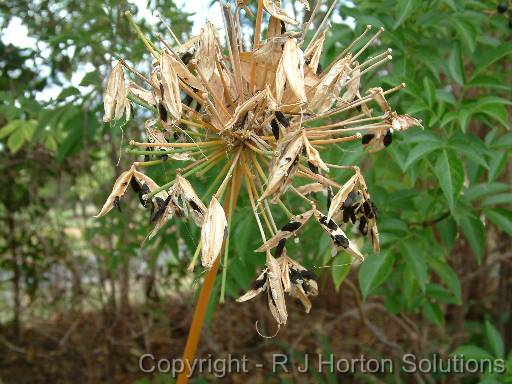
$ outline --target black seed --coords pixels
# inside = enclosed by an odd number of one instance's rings
[[[338,229],[338,226],[332,219],[327,222],[327,216],[322,216],[319,221],[320,221],[320,223],[327,227],[329,229],[334,231],[334,230]]]
[[[383,142],[386,147],[389,146],[392,142],[392,133],[389,129],[384,137]]]
[[[282,34],[286,33],[286,24],[282,21],[280,21],[281,30],[281,34]]]
[[[181,57],[181,60],[186,66],[193,57],[193,54],[189,52],[185,52]]]
[[[290,281],[295,284],[300,280],[302,279],[301,273],[297,270],[293,268],[290,268],[289,273]]]
[[[348,195],[346,199],[343,203],[342,208],[343,206],[343,209],[350,207],[354,202],[357,196],[356,192],[355,191],[351,191]]]
[[[372,213],[373,213],[376,218],[377,216],[377,214],[378,210],[376,206],[373,201],[370,201],[370,204],[372,209]]]
[[[329,187],[327,193],[327,207],[330,207],[332,198],[333,192],[331,187]]]
[[[191,206],[193,210],[202,214],[203,214],[203,212],[201,208],[192,200],[189,200],[188,202],[190,206]]]
[[[151,192],[150,189],[146,183],[142,184],[141,189],[139,192],[139,200],[143,207],[147,208],[148,206],[148,202],[147,201],[143,199],[143,195],[147,194]]]
[[[184,99],[183,101],[183,105],[184,104],[190,107],[191,103],[192,105],[193,99],[190,95],[187,94]]]
[[[162,154],[161,156],[160,154],[160,159],[164,161],[167,161],[169,157],[168,154]]]
[[[359,231],[364,235],[368,234],[367,233],[367,222],[365,217],[361,217],[358,227]]]
[[[281,239],[276,247],[275,253],[275,257],[277,258],[281,256],[284,249],[286,243],[286,239]]]
[[[144,154],[144,162],[146,162],[150,160],[150,156],[146,154],[145,156]]]
[[[319,75],[322,73],[323,69],[321,64],[319,62],[318,64],[318,68],[317,66],[316,74]]]
[[[202,106],[202,104],[200,103],[196,103],[195,110],[197,112],[199,112],[201,110]]]
[[[140,193],[142,190],[141,186],[135,177],[132,177],[130,180],[130,184],[132,188],[135,193]]]
[[[362,136],[362,144],[365,145],[369,143],[374,137],[374,134],[366,134]]]
[[[120,199],[119,195],[114,197],[114,201],[113,203],[116,208],[117,208],[119,212],[121,212]]]
[[[255,280],[251,285],[251,287],[254,291],[255,290],[259,289],[263,287],[266,281],[265,274],[264,277],[260,279]]]
[[[156,205],[157,203],[158,208],[152,217],[151,215],[150,222],[154,222],[158,220],[164,213],[171,199],[171,195],[169,195],[164,201],[161,197],[156,197],[155,199]]]
[[[508,4],[506,3],[499,3],[497,7],[497,11],[500,13],[504,13],[506,12],[508,8]]]
[[[319,172],[318,167],[316,166],[312,163],[308,161],[308,166],[311,171],[316,174],[320,173]]]
[[[277,122],[276,119],[272,119],[271,122],[271,127],[274,138],[277,140],[279,139],[280,133],[279,127]]]
[[[290,222],[286,224],[280,229],[283,231],[292,232],[297,230],[301,227],[302,223],[298,222]]]
[[[287,128],[290,125],[289,120],[281,111],[276,111],[275,114],[275,116],[280,123],[285,127]]]
[[[363,207],[364,213],[367,217],[368,216],[373,213],[372,212],[372,211],[370,203],[366,200],[363,203]]]
[[[284,159],[288,162],[292,160],[292,158],[291,157],[287,157]]]
[[[344,236],[340,234],[338,234],[333,237],[333,239],[334,241],[337,246],[341,246],[344,248],[348,248],[349,246],[349,240]]]
[[[163,104],[159,102],[158,104],[158,108],[160,119],[165,122],[167,122],[167,111]]]
[[[309,280],[317,280],[317,277],[315,273],[311,271],[306,270],[302,270],[304,271],[301,271],[301,275],[304,279]]]
[[[305,284],[302,284],[303,289],[306,295],[307,295],[310,290],[310,288],[309,284],[303,283]]]

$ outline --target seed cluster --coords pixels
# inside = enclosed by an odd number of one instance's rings
[[[284,293],[301,300],[307,312],[312,308],[308,297],[319,293],[315,276],[286,254],[286,240],[297,237],[310,218],[314,217],[319,225],[332,238],[333,256],[339,251],[348,252],[358,262],[365,260],[357,245],[344,231],[348,224],[356,224],[362,234],[367,236],[375,252],[379,252],[379,238],[376,221],[377,211],[358,166],[330,164],[322,160],[320,152],[337,143],[359,140],[370,153],[391,145],[393,134],[421,124],[419,120],[392,110],[385,97],[406,85],[402,84],[390,89],[372,88],[361,95],[361,77],[391,59],[390,49],[361,61],[360,57],[381,35],[383,28],[367,38],[371,25],[323,69],[320,60],[329,28],[325,22],[334,7],[333,3],[312,39],[305,43],[306,33],[320,6],[318,1],[308,22],[302,25],[286,13],[278,0],[259,0],[256,15],[252,15],[249,0],[225,8],[226,43],[222,43],[215,27],[209,22],[198,35],[183,43],[176,38],[171,44],[158,34],[158,44],[144,36],[129,14],[130,22],[145,44],[153,58],[152,72],[146,77],[121,59],[115,66],[108,80],[104,98],[106,122],[129,116],[134,103],[155,113],[145,124],[146,142],[130,141],[131,153],[144,155],[144,161],[135,163],[116,180],[111,194],[97,217],[120,205],[129,183],[139,196],[141,204],[149,210],[153,227],[150,238],[172,218],[189,218],[201,228],[201,241],[195,255],[201,254],[202,266],[208,270],[218,263],[223,249],[228,250],[229,226],[239,190],[244,183],[263,243],[256,251],[266,253],[266,266],[250,290],[237,301],[247,301],[262,292],[267,292],[269,309],[279,326],[286,324],[287,316]],[[160,186],[139,170],[165,161],[183,162],[174,179]],[[215,174],[211,192],[201,199],[188,179],[207,173]],[[255,19],[253,49],[244,50],[240,19],[243,13]],[[282,200],[284,193],[298,196],[305,204],[288,208]],[[349,169],[355,174],[340,185],[333,174],[336,169]],[[288,215],[288,222],[279,229],[274,218],[276,208]],[[327,195],[330,201],[326,214],[319,209],[318,194]],[[261,39],[264,13],[268,19],[265,39]],[[140,82],[125,82],[125,70]],[[369,107],[375,103],[378,113]],[[304,6],[309,7],[307,0],[301,0]],[[209,200],[208,207],[202,200]]]

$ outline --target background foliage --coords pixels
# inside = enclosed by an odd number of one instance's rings
[[[226,352],[260,348],[292,354],[320,350],[356,356],[363,352],[372,356],[399,356],[408,350],[429,359],[434,352],[445,357],[459,351],[470,357],[492,356],[507,359],[511,371],[512,325],[511,311],[512,273],[511,152],[512,36],[507,13],[497,13],[495,2],[446,0],[344,1],[337,9],[344,23],[332,22],[324,66],[368,24],[387,29],[378,45],[393,48],[393,61],[388,67],[365,78],[364,87],[407,83],[407,87],[390,99],[397,110],[423,119],[424,131],[414,129],[397,136],[386,150],[367,157],[359,144],[337,147],[326,156],[330,162],[361,164],[377,207],[383,249],[380,255],[371,255],[361,267],[350,270],[343,255],[337,257],[332,268],[319,269],[323,294],[315,301],[311,317],[298,316],[274,342],[244,337],[228,346],[211,326],[203,351]],[[137,6],[125,1],[6,1],[0,5],[2,29],[17,18],[36,42],[31,48],[0,43],[0,166],[3,177],[0,198],[0,280],[0,340],[8,352],[0,358],[0,375],[7,382],[34,382],[25,377],[28,368],[45,380],[73,381],[73,369],[56,372],[42,356],[46,350],[93,369],[82,373],[92,381],[130,381],[141,375],[120,356],[157,349],[164,334],[166,356],[179,356],[186,333],[193,296],[202,274],[198,270],[193,279],[185,272],[198,230],[181,223],[169,225],[156,240],[140,246],[149,228],[133,200],[122,213],[94,221],[90,219],[111,189],[112,179],[132,160],[120,150],[123,141],[142,135],[137,116],[123,127],[102,124],[102,82],[117,56],[131,63],[150,63],[143,46],[122,16],[127,9],[137,15]],[[236,215],[227,284],[227,296],[235,297],[250,284],[264,259],[251,251],[257,247],[256,226],[247,210]],[[304,241],[288,250],[313,268],[327,264],[329,257],[328,242]],[[241,332],[252,334],[252,317],[230,301],[218,306],[218,286],[208,315],[214,323],[229,315],[243,325]],[[192,28],[187,15],[170,1],[149,1],[149,9],[159,11],[183,39]],[[497,382],[511,380],[510,373],[500,376],[488,374],[477,377],[450,376],[450,380]],[[439,375],[415,375],[411,380],[433,382],[448,379]],[[139,15],[142,30],[156,32],[160,26],[150,25]],[[339,343],[338,338],[366,340],[366,345]],[[340,326],[335,320],[344,314],[357,320]],[[381,375],[374,379],[399,382],[401,377]],[[336,376],[314,377],[315,381],[336,382]],[[314,325],[303,336],[300,330],[310,320]],[[171,171],[164,167],[154,171],[157,177]],[[352,379],[363,382],[371,379],[356,375]],[[311,227],[307,238],[319,238]],[[92,326],[81,328],[85,318]],[[49,91],[57,95],[48,100]]]

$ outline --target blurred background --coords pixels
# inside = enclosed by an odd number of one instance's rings
[[[405,352],[428,360],[463,352],[466,357],[504,359],[509,370],[506,374],[378,373],[273,373],[266,369],[251,369],[251,373],[219,379],[207,373],[193,377],[195,382],[271,383],[314,382],[399,383],[512,382],[512,215],[511,112],[512,76],[512,3],[478,0],[341,1],[334,12],[322,62],[324,66],[369,24],[387,29],[369,55],[388,47],[393,49],[393,62],[363,78],[363,90],[377,85],[389,88],[406,81],[407,87],[389,100],[399,113],[408,113],[423,120],[424,130],[412,129],[396,137],[389,149],[367,156],[359,143],[334,147],[327,157],[330,162],[361,165],[379,212],[379,228],[384,250],[376,256],[366,247],[367,262],[358,267],[342,266],[345,256],[338,256],[329,268],[318,268],[327,264],[330,254],[328,238],[318,242],[315,228],[289,252],[319,275],[320,295],[314,299],[312,312],[306,316],[299,304],[289,302],[289,324],[271,341],[259,337],[254,328],[255,319],[272,328],[264,298],[239,305],[233,300],[248,288],[265,259],[253,252],[258,243],[257,228],[247,203],[235,216],[226,290],[229,299],[219,305],[219,286],[215,287],[197,356],[247,356],[252,363],[269,363],[273,353],[284,353],[300,362],[305,353],[335,354],[339,358],[375,357],[400,360]],[[155,16],[158,11],[183,41],[197,32],[207,18],[221,27],[220,5],[207,1],[3,0],[0,6],[0,383],[169,383],[169,375],[143,374],[137,361],[144,352],[171,359],[181,356],[203,274],[185,271],[199,237],[198,229],[183,222],[169,223],[156,238],[140,246],[151,226],[135,199],[127,200],[122,212],[92,220],[111,190],[114,178],[135,158],[122,150],[129,140],[144,137],[139,112],[125,125],[102,124],[102,91],[113,62],[119,57],[146,73],[152,61],[123,15],[129,9],[145,33],[169,35]],[[302,6],[284,1],[287,10],[301,20],[305,17]],[[160,181],[172,175],[165,163],[151,175]],[[254,19],[243,12],[242,19],[249,32]],[[247,4],[255,11],[255,0]],[[207,188],[207,178],[199,188]]]

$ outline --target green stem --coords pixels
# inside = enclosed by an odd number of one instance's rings
[[[231,225],[233,209],[234,199],[234,183],[232,180],[231,186],[231,190],[229,198],[229,204],[228,227],[228,231],[226,240],[224,248],[224,258],[222,275],[221,286],[220,303],[225,303],[225,288],[227,276],[229,246],[231,229]]]
[[[132,27],[136,32],[153,56],[157,59],[159,58],[159,49],[150,41],[147,38],[139,27],[135,22],[131,13],[131,12],[127,11],[126,10],[125,15],[128,19],[130,24]]]
[[[187,269],[189,272],[193,272],[194,269],[197,262],[198,257],[202,247],[202,243],[200,241],[199,244],[197,246],[192,259]]]

